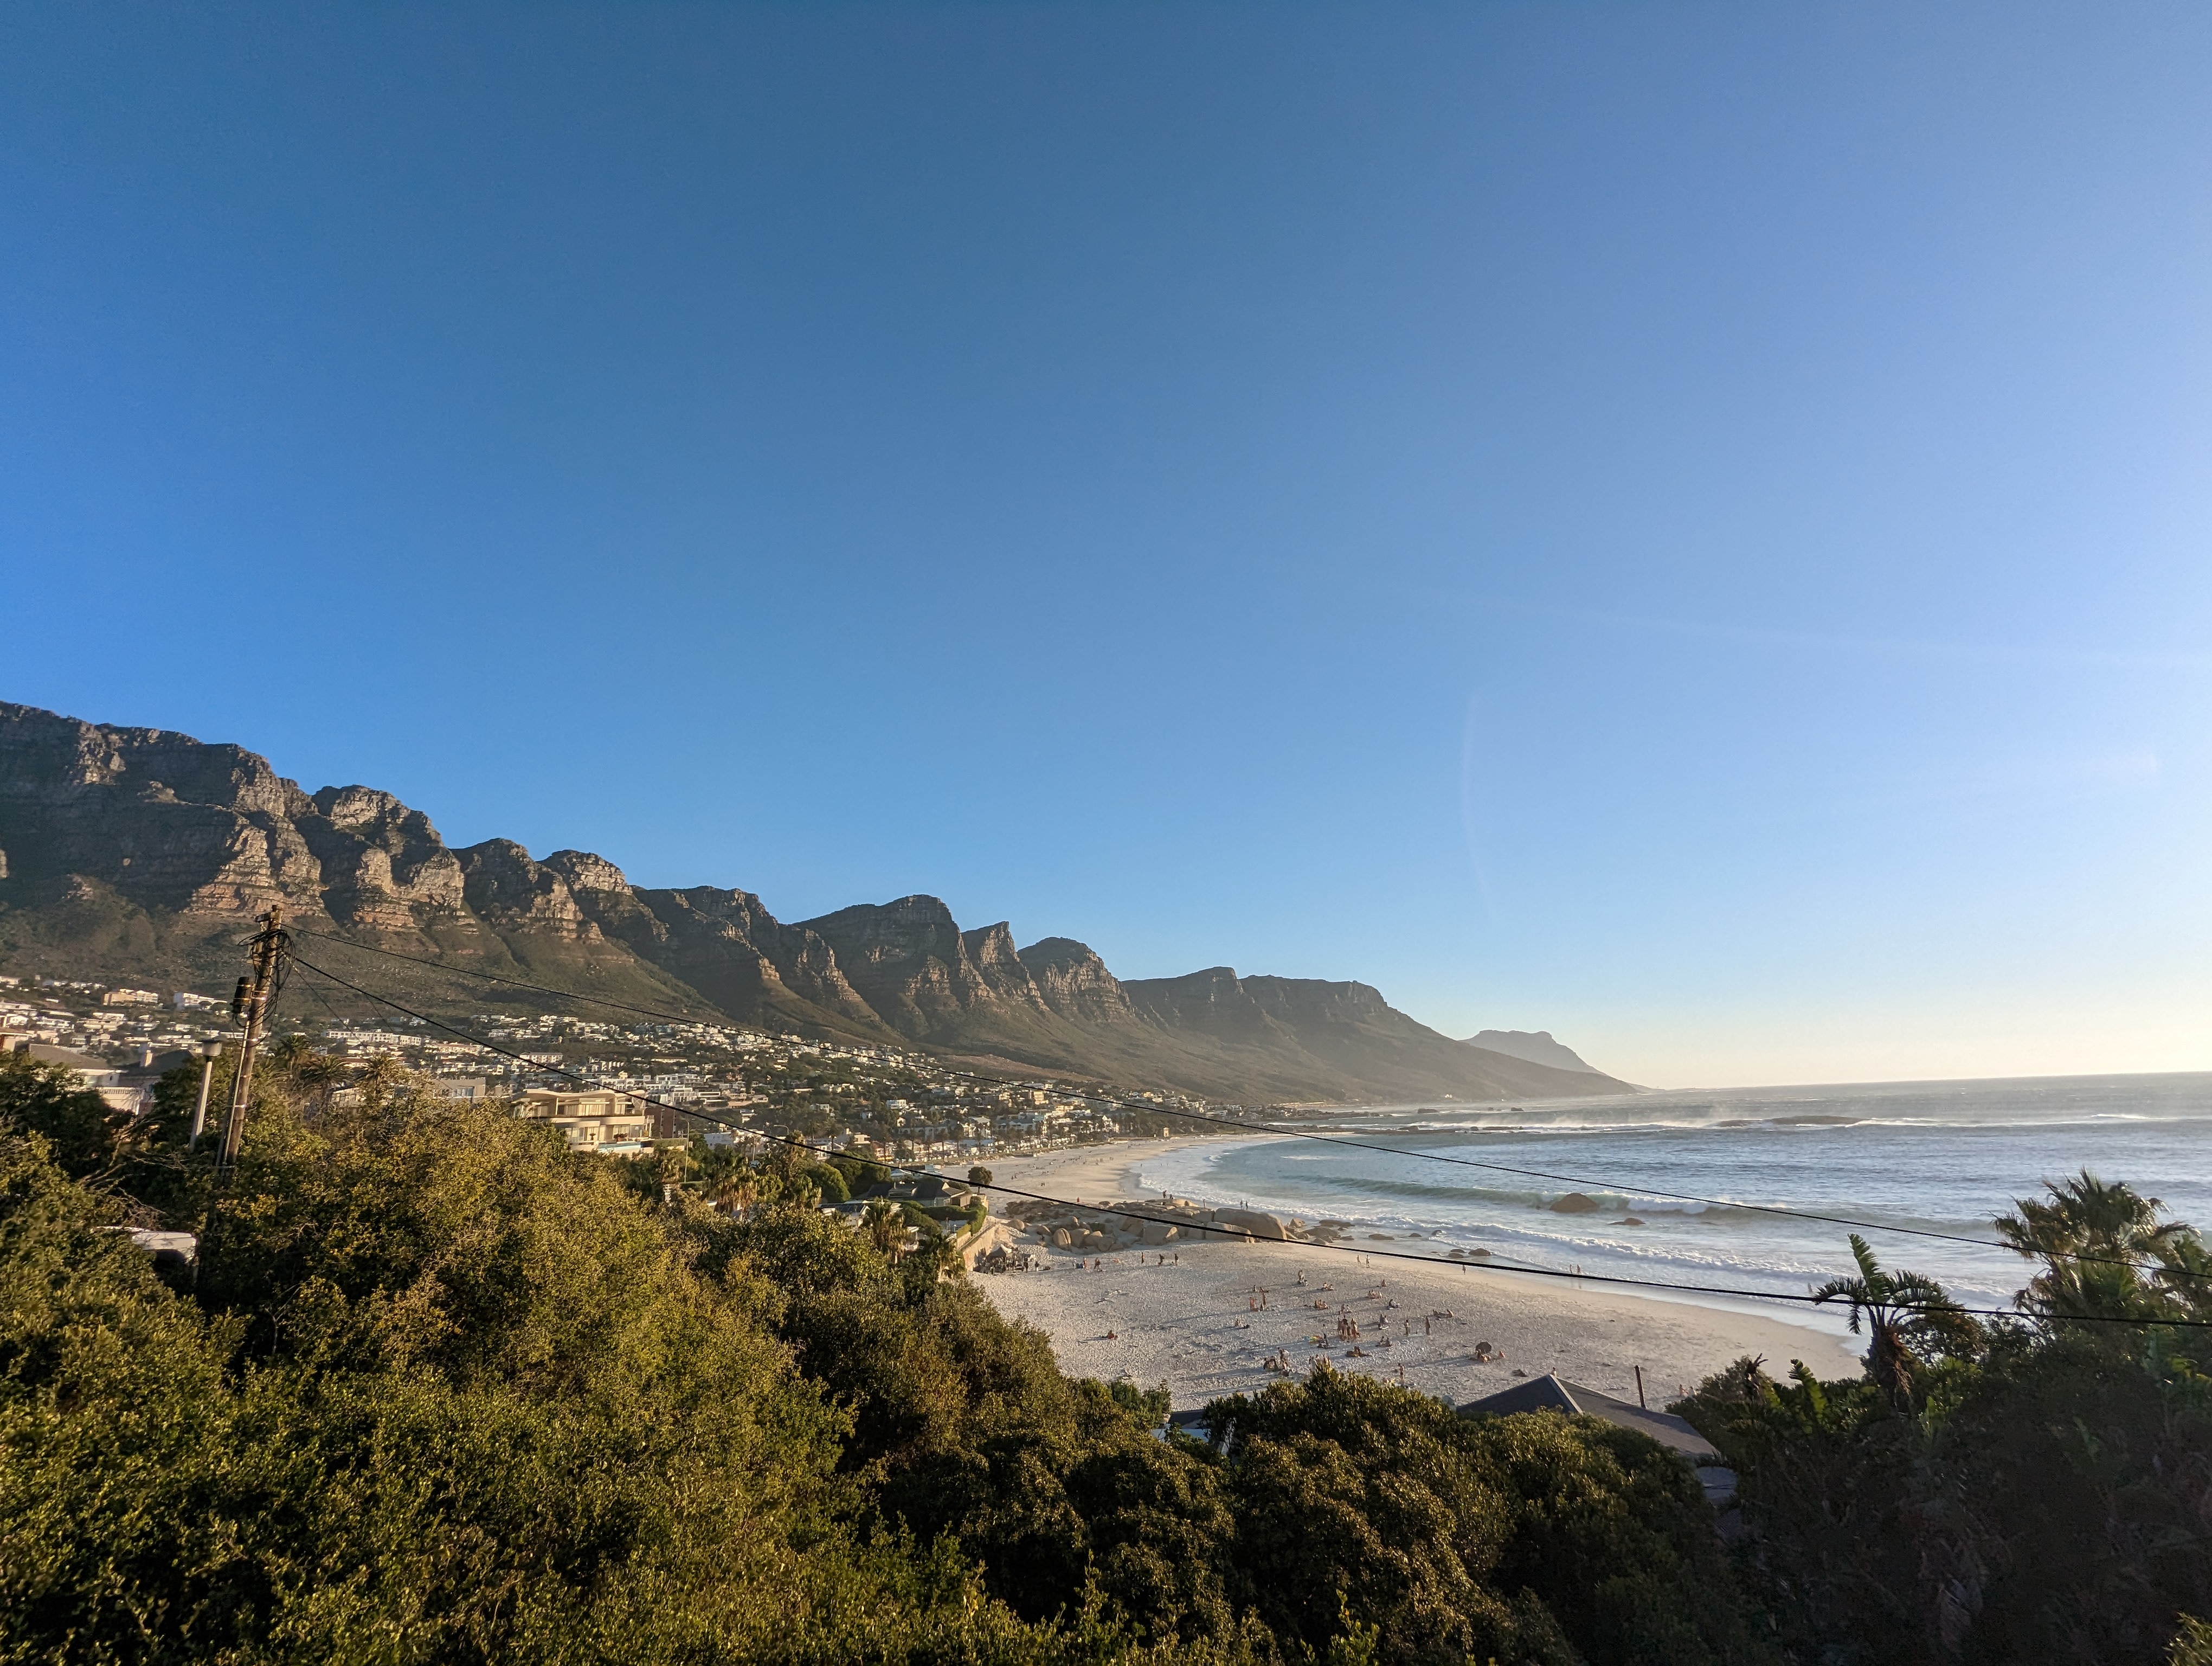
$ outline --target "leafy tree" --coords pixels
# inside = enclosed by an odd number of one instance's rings
[[[1235,1561],[1256,1612],[1285,1641],[1322,1650],[1355,1625],[1375,1627],[1381,1659],[1459,1663],[1469,1656],[1519,1661],[1709,1662],[1762,1659],[1696,1481],[1676,1457],[1638,1434],[1553,1413],[1467,1420],[1437,1402],[1322,1365],[1306,1380],[1213,1403],[1212,1426],[1225,1445],[1237,1528]]]
[[[990,1597],[951,1540],[921,1541],[890,1522],[857,1532],[871,1494],[865,1466],[843,1462],[851,1420],[793,1368],[792,1350],[763,1323],[787,1298],[735,1245],[746,1230],[703,1211],[641,1201],[606,1164],[565,1151],[556,1134],[475,1108],[430,1107],[403,1097],[376,1111],[334,1107],[318,1128],[279,1113],[257,1121],[209,1242],[202,1304],[171,1295],[111,1224],[119,1206],[68,1179],[34,1137],[0,1140],[0,1656],[12,1661],[812,1661],[1132,1662],[1158,1658],[1080,1579],[1061,1593],[1067,1626],[1030,1626]],[[783,1210],[791,1236],[896,1301],[883,1259],[822,1217]]]
[[[632,1178],[658,1168],[568,1152],[556,1132],[484,1107],[433,1104],[402,1075],[342,1098],[302,1050],[271,1069],[237,1173],[217,1192],[195,1292],[173,1295],[113,1225],[131,1201],[70,1178],[36,1135],[0,1137],[0,1661],[957,1662],[976,1666],[1279,1666],[1299,1659],[1460,1662],[1472,1647],[1506,1662],[1750,1660],[1731,1639],[1741,1604],[1686,1470],[1641,1438],[1550,1418],[1472,1425],[1420,1395],[1331,1374],[1234,1404],[1239,1438],[1225,1453],[1155,1436],[1160,1392],[1068,1380],[1039,1332],[1006,1321],[965,1280],[939,1276],[951,1245],[932,1224],[921,1252],[898,1256],[905,1212],[884,1204],[860,1234],[804,1204],[814,1189],[796,1163],[717,1164],[712,1190],[748,1199],[744,1218]]]
[[[2086,1174],[2054,1184],[1998,1223],[2011,1243],[2039,1267],[2018,1303],[2030,1319],[1929,1340],[1900,1328],[1896,1348],[1916,1380],[1909,1404],[1873,1368],[1868,1379],[1821,1383],[1800,1363],[1779,1383],[1748,1359],[1710,1379],[1680,1408],[1726,1455],[1739,1474],[1743,1554],[1783,1645],[1802,1657],[1837,1663],[2155,1662],[2165,1658],[2184,1614],[2212,1612],[2212,1529],[2201,1504],[2212,1474],[2212,1383],[2191,1359],[2195,1335],[2166,1322],[2201,1298],[2185,1276],[2203,1252],[2193,1230],[2160,1218],[2155,1201]],[[1885,1290],[1863,1261],[1861,1306]]]
[[[965,1268],[958,1246],[935,1222],[924,1218],[924,1224],[917,1229],[915,1248],[901,1260],[902,1276],[909,1281],[931,1282],[945,1276],[958,1277],[964,1274]]]
[[[1108,1384],[1108,1393],[1116,1406],[1137,1417],[1149,1426],[1163,1425],[1171,1410],[1172,1396],[1168,1384],[1164,1380],[1152,1389],[1140,1389],[1131,1378],[1125,1377]]]
[[[973,1186],[988,1186],[994,1179],[992,1170],[981,1164],[971,1166],[968,1172],[968,1180]]]
[[[717,1205],[741,1216],[750,1212],[760,1196],[757,1179],[747,1171],[738,1170],[732,1173],[717,1183],[713,1190],[713,1199]]]
[[[857,1196],[869,1189],[888,1183],[890,1173],[887,1165],[873,1159],[841,1153],[830,1159],[831,1165],[837,1168],[846,1181],[848,1197]]]
[[[0,1118],[47,1141],[54,1161],[75,1178],[106,1173],[118,1160],[121,1134],[126,1120],[112,1110],[96,1091],[84,1087],[67,1068],[35,1061],[21,1051],[0,1055]]]

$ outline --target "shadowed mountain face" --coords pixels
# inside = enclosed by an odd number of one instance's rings
[[[1571,1049],[1556,1041],[1547,1030],[1533,1032],[1510,1031],[1486,1030],[1468,1039],[1470,1044],[1530,1061],[1575,1072],[1592,1072],[1592,1068]]]
[[[325,787],[310,796],[252,752],[157,730],[108,727],[0,702],[0,962],[18,971],[171,981],[216,992],[239,970],[238,940],[273,900],[301,930],[631,1004],[774,1028],[889,1043],[1124,1083],[1169,1086],[1234,1100],[1378,1101],[1583,1095],[1622,1090],[1577,1060],[1565,1068],[1445,1037],[1395,1010],[1364,983],[1240,976],[1228,968],[1124,984],[1081,942],[1051,937],[1019,951],[1006,923],[963,931],[941,900],[919,895],[786,925],[741,890],[638,888],[602,856],[561,850],[539,861],[507,839],[449,849],[426,816],[368,787]],[[306,939],[301,952],[356,982],[447,1012],[477,1010],[495,999],[477,982]]]

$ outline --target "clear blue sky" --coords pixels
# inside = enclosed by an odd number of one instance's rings
[[[926,889],[969,922],[1087,939],[1127,976],[1205,967],[1365,980],[1439,1028],[1550,1027],[1606,1068],[1662,1085],[2212,1066],[2212,14],[2197,6],[606,6],[14,7],[0,16],[0,696],[252,745],[306,785],[367,781],[427,810],[447,837],[599,850],[644,883],[740,885],[787,919]]]

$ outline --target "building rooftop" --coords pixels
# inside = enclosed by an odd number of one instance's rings
[[[1553,1409],[1575,1415],[1590,1415],[1641,1433],[1680,1453],[1696,1466],[1720,1465],[1723,1461],[1718,1451],[1683,1418],[1632,1404],[1547,1373],[1459,1408],[1462,1416],[1497,1415]]]

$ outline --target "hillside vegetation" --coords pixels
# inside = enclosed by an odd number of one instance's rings
[[[402,1662],[1540,1663],[1669,1666],[1708,1663],[2203,1662],[2212,1600],[2212,1387],[2185,1351],[2207,1308],[2202,1244],[2131,1192],[2082,1177],[2007,1224],[2037,1272],[2018,1322],[1983,1325],[1871,1256],[1837,1291],[1869,1329],[1870,1377],[1830,1383],[1740,1361],[1683,1406],[1741,1471],[1741,1513],[1719,1523],[1680,1460],[1635,1432],[1551,1413],[1471,1420],[1424,1396],[1328,1370],[1212,1408],[1220,1445],[1157,1437],[1162,1396],[1063,1376],[1040,1334],[1002,1321],[923,1221],[915,1249],[895,1213],[854,1233],[813,1207],[851,1177],[792,1156],[742,1166],[715,1152],[711,1195],[743,1203],[744,1218],[663,1187],[683,1167],[584,1155],[493,1107],[426,1101],[388,1067],[351,1076],[300,1045],[281,1050],[257,1101],[241,1167],[222,1188],[182,1143],[193,1081],[179,1072],[149,1116],[120,1121],[58,1071],[0,1058],[0,1662]],[[205,1225],[198,1276],[166,1283],[119,1225]]]
[[[654,1180],[489,1109],[430,1104],[374,1079],[356,1104],[333,1107],[326,1061],[294,1050],[258,1102],[242,1166],[215,1201],[197,1283],[171,1290],[115,1225],[131,1216],[191,1222],[210,1197],[204,1164],[177,1151],[180,1091],[144,1126],[116,1125],[52,1071],[0,1061],[0,1658],[13,1662],[1343,1661],[1722,1662],[1765,1659],[1694,1480],[1660,1447],[1601,1426],[1536,1417],[1478,1426],[1420,1396],[1328,1372],[1232,1407],[1240,1433],[1228,1452],[1154,1436],[1158,1405],[1132,1387],[1067,1380],[1039,1334],[1008,1323],[931,1253],[892,1256],[816,1211],[808,1174],[772,1164],[749,1176],[750,1219],[659,1201]]]

